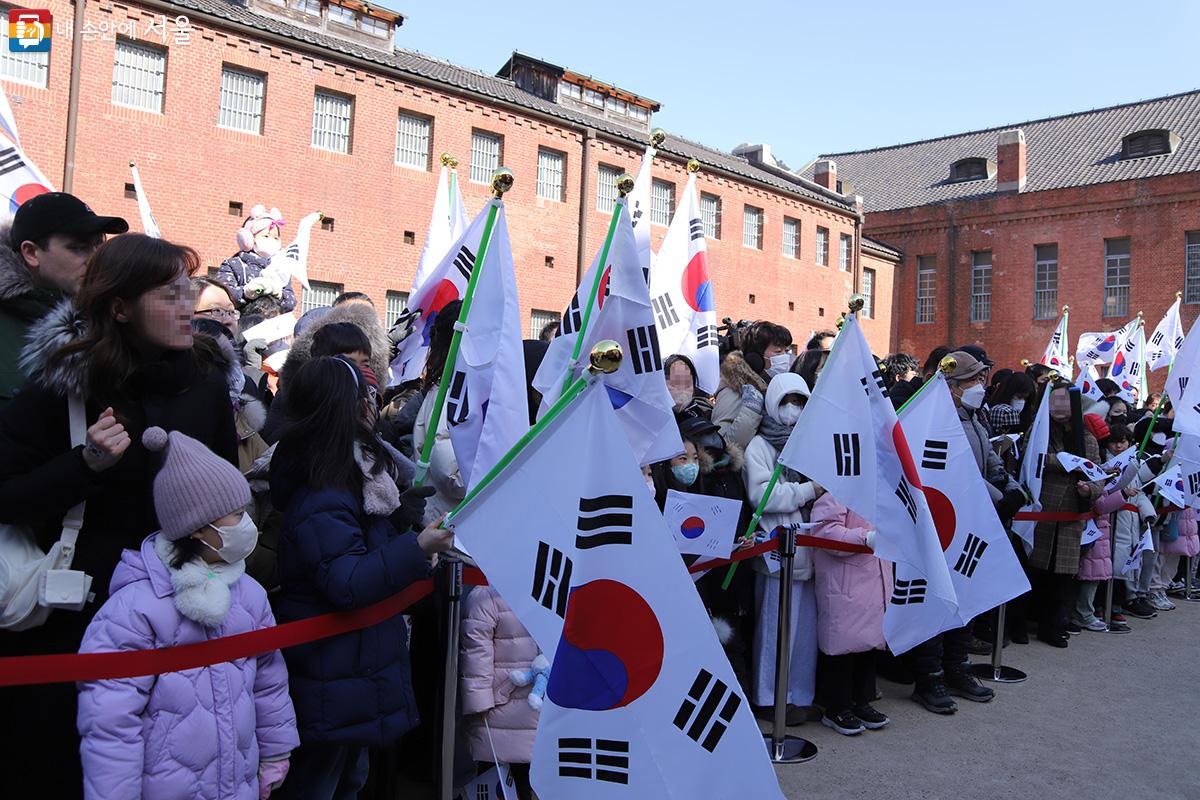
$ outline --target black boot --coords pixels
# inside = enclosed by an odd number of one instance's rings
[[[949,694],[945,680],[945,674],[941,671],[933,673],[916,676],[916,684],[912,695],[912,699],[933,713],[948,715],[957,712],[957,705]]]
[[[990,688],[985,686],[967,669],[966,664],[953,670],[947,670],[945,674],[945,681],[951,694],[976,702],[987,702],[993,699],[996,693]]]

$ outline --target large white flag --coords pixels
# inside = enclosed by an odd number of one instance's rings
[[[1177,297],[1156,327],[1147,344],[1146,364],[1149,371],[1171,366],[1184,341],[1185,337],[1180,314],[1181,298]]]
[[[1044,388],[1042,398],[1026,439],[1018,477],[1018,481],[1032,501],[1020,510],[1026,512],[1037,512],[1042,510],[1040,498],[1044,471],[1048,455],[1050,426],[1049,405],[1052,384],[1047,383]],[[1036,522],[1029,520],[1013,521],[1012,530],[1032,547]],[[1088,373],[1091,364],[1082,364],[1081,379]]]
[[[934,522],[904,433],[884,388],[883,379],[854,315],[848,315],[816,387],[781,454],[779,461],[818,482],[840,502],[876,525],[875,551],[879,558],[896,563],[896,582],[884,625],[885,638],[893,652],[900,654],[940,631],[930,629],[929,621],[954,618],[957,610],[954,591]]]
[[[1068,347],[1068,326],[1069,312],[1064,308],[1061,317],[1047,346],[1040,363],[1056,370],[1066,379],[1070,381],[1072,370]]]
[[[130,166],[135,190],[136,199],[145,235],[155,238],[161,238],[161,233],[149,205],[148,199],[145,193],[137,166],[134,162],[130,162]]]
[[[709,273],[706,245],[696,188],[696,176],[693,172],[689,177],[684,189],[681,202],[669,227],[650,274],[650,292],[656,319],[661,353],[665,356],[680,354],[691,358],[697,370],[699,388],[711,394],[717,391],[719,379],[718,339],[713,288]]]
[[[1144,327],[1139,324],[1126,334],[1111,364],[1109,376],[1118,386],[1118,396],[1127,403],[1136,403],[1135,392],[1140,391],[1145,370],[1145,346]]]
[[[559,398],[567,376],[577,377],[587,365],[592,346],[607,338],[620,343],[625,355],[617,372],[602,376],[626,436],[642,465],[670,459],[684,450],[673,412],[673,404],[666,383],[653,314],[628,211],[623,204],[598,290],[579,353],[579,365],[571,363],[587,303],[600,267],[598,252],[562,318],[559,335],[552,341],[532,384],[543,394],[543,410]]]
[[[26,201],[35,196],[54,191],[53,186],[27,156],[20,145],[15,118],[4,92],[0,90],[0,168],[0,195],[7,199],[6,207],[9,214],[13,214]]]
[[[442,286],[444,262],[451,253],[458,253],[468,226],[468,219],[455,171],[444,165],[440,173],[428,230],[407,304],[407,309],[421,309],[421,316],[414,331],[401,343],[389,369],[389,386],[420,378],[428,356],[428,333],[438,310],[452,300],[461,298],[467,282],[462,281],[454,296],[449,296],[454,287]],[[437,302],[437,309],[431,309],[429,302]],[[472,261],[477,248],[470,249]],[[475,237],[476,247],[480,237]]]
[[[1081,364],[1080,372],[1075,382],[1075,386],[1080,389],[1082,396],[1086,397],[1094,401],[1098,401],[1103,399],[1103,393],[1098,387],[1096,382],[1100,377],[1092,364]]]
[[[1080,336],[1077,345],[1076,362],[1081,365],[1085,363],[1100,364],[1110,364],[1114,359],[1121,345],[1129,334],[1139,325],[1139,318],[1135,318],[1115,332],[1086,332]]]
[[[301,219],[298,223],[296,237],[288,246],[272,257],[270,264],[263,271],[263,276],[271,277],[281,288],[287,285],[295,277],[306,289],[310,289],[307,272],[307,263],[312,227],[323,215],[319,212],[312,212]]]
[[[1183,343],[1178,351],[1165,384],[1165,390],[1175,411],[1174,430],[1200,435],[1200,380],[1194,382],[1192,378],[1200,374],[1200,316],[1191,327]]]
[[[500,200],[492,199],[484,212],[494,205],[498,211],[484,259],[477,267],[478,277],[443,409],[459,470],[468,490],[489,471],[529,428],[529,409],[522,340],[522,323],[513,260],[504,207]]]
[[[650,221],[651,207],[652,165],[656,150],[653,146],[647,146],[635,182],[633,190],[629,196],[629,214],[634,229],[638,258],[644,277],[650,274],[652,263],[651,225]]]
[[[783,798],[757,725],[625,438],[613,433],[618,423],[604,386],[594,382],[512,461],[503,474],[451,520],[456,533],[553,664],[531,761],[533,788],[545,798]]]
[[[1030,585],[997,515],[984,479],[978,468],[942,374],[938,372],[933,379],[935,385],[924,388],[899,415],[906,436],[918,450],[919,474],[950,573],[958,603],[958,613],[946,629],[965,625],[976,616],[1028,591]]]

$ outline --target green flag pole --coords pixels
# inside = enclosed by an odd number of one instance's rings
[[[571,360],[564,378],[563,391],[570,387],[574,378],[575,368],[579,359],[592,312],[598,298],[599,289],[605,270],[611,245],[621,212],[625,205],[625,197],[633,190],[634,180],[628,173],[622,173],[617,179],[616,184],[619,196],[615,204],[601,252],[593,282],[585,306],[581,322],[574,345]]]
[[[449,168],[448,189],[449,187],[448,218],[449,225],[453,228],[453,210],[454,204],[453,200],[456,188],[457,180],[457,175],[456,168],[458,164],[458,160],[448,153],[443,153],[441,157],[442,164]]]
[[[461,344],[462,333],[467,323],[477,282],[483,267],[495,221],[502,204],[502,195],[512,187],[513,179],[512,171],[502,168],[494,173],[492,183],[494,199],[490,206],[479,249],[464,295],[458,319],[451,341],[417,466],[414,486],[423,485],[428,469],[432,450],[443,411],[446,397]]]

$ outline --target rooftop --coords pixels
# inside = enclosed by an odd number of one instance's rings
[[[820,156],[836,161],[839,179],[853,183],[856,192],[864,196],[866,212],[879,211],[990,197],[997,193],[996,176],[971,181],[951,182],[950,165],[964,158],[996,159],[999,132],[1016,128],[1023,129],[1027,150],[1027,180],[1024,193],[1200,171],[1200,90],[1169,96],[886,147]],[[1171,153],[1135,158],[1122,158],[1122,139],[1131,133],[1162,128],[1178,136],[1178,144]],[[811,164],[801,174],[812,178]]]

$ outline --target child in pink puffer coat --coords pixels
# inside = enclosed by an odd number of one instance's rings
[[[278,649],[259,656],[153,676],[80,683],[78,713],[85,796],[97,800],[194,800],[264,800],[287,774],[289,754],[299,743],[284,661]],[[110,596],[86,630],[80,652],[130,651],[186,645],[274,626],[265,590],[245,573],[245,558],[253,549],[259,533],[244,510],[251,500],[249,486],[236,467],[215,455],[199,442],[180,433],[150,427],[142,438],[149,450],[166,450],[163,465],[154,482],[154,503],[161,530],[145,539],[139,551],[125,550],[112,578]]]

